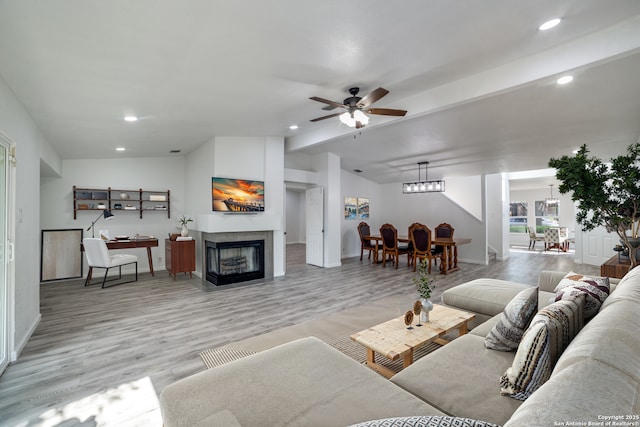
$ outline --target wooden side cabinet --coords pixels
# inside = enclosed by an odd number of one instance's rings
[[[630,268],[630,262],[628,259],[622,258],[617,255],[615,255],[601,265],[601,276],[605,276],[610,277],[622,279],[629,270]]]
[[[196,267],[195,256],[195,240],[173,241],[165,238],[165,266],[167,271],[176,278],[177,273],[184,272],[189,273],[190,279],[192,276],[192,271],[194,271]]]

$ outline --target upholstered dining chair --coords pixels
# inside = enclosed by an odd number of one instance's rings
[[[450,224],[446,223],[442,223],[435,227],[435,238],[453,238],[454,232],[454,228]],[[444,247],[440,245],[436,245],[434,248],[434,254],[441,258],[444,248]]]
[[[415,223],[409,227],[409,238],[411,242],[412,251],[410,255],[412,259],[413,271],[416,271],[417,264],[417,260],[428,259],[428,273],[431,274],[431,260],[437,258],[435,251],[431,246],[431,231],[425,224]]]
[[[565,241],[568,236],[561,232],[561,229],[556,227],[557,228],[546,228],[544,231],[545,247],[545,251],[553,248],[557,248],[559,253],[561,250],[565,251]]]
[[[529,249],[532,250],[535,248],[535,244],[538,240],[539,241],[545,242],[545,237],[536,234],[534,227],[528,226],[527,228],[529,235],[530,240],[529,245]]]
[[[85,283],[85,286],[90,285],[94,268],[105,268],[105,274],[102,283],[102,288],[109,287],[104,284],[111,281],[123,279],[121,269],[123,265],[135,264],[135,280],[131,280],[117,283],[109,286],[121,285],[119,284],[130,283],[138,280],[137,256],[128,254],[120,254],[110,255],[105,241],[100,238],[83,238],[83,244],[89,267],[89,269]],[[119,271],[118,277],[113,279],[107,280],[107,275],[110,268],[118,267]]]
[[[398,244],[397,229],[392,224],[386,223],[381,226],[380,233],[382,240],[382,246],[383,268],[386,264],[387,255],[388,257],[389,255],[395,264],[395,268],[398,269],[399,256],[405,254],[407,255],[407,263],[409,266],[410,260],[410,251],[408,246],[404,246],[400,247]]]
[[[360,238],[361,244],[361,250],[360,259],[362,262],[364,250],[368,250],[368,259],[372,258],[371,257],[371,253],[376,251],[377,245],[369,239],[364,238],[371,235],[370,230],[370,226],[365,222],[361,222],[358,226],[358,233]]]

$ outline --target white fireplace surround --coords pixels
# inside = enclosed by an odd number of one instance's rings
[[[265,212],[257,213],[225,213],[217,212],[196,216],[197,223],[193,229],[204,233],[248,232],[251,231],[273,231],[282,229],[282,215]]]

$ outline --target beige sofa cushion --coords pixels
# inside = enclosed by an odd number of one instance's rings
[[[482,314],[491,317],[502,312],[508,303],[521,291],[530,288],[531,286],[519,283],[487,278],[481,278],[467,282],[444,291],[442,295],[442,300],[445,305],[461,308],[460,309]]]
[[[373,419],[401,416],[409,414],[422,415],[445,415],[433,407],[391,383],[383,377],[314,337],[309,337],[275,347],[264,351],[191,376],[167,386],[159,395],[164,427],[191,426],[220,411],[229,410],[242,426],[342,426]]]
[[[593,319],[587,324],[559,359],[554,370],[554,374],[584,359],[592,358],[620,371],[633,378],[640,383],[640,302],[634,302],[627,300],[620,300],[605,308]]]
[[[506,396],[500,395],[499,378],[512,363],[514,352],[502,352],[486,349],[484,345],[484,337],[467,333],[434,352],[423,357],[391,378],[392,382],[415,395],[427,401],[448,415],[481,420],[501,425],[506,422],[521,402]]]
[[[542,426],[553,426],[570,421],[577,425],[585,425],[589,422],[602,422],[601,416],[640,414],[640,393],[638,387],[638,382],[624,373],[602,362],[586,359],[569,367],[554,375],[521,405],[515,412],[509,421],[505,423],[503,427]]]
[[[517,349],[523,335],[531,320],[537,311],[538,303],[538,287],[526,289],[518,293],[507,305],[500,316],[500,319],[486,336],[485,341],[486,348],[501,351],[513,351]]]

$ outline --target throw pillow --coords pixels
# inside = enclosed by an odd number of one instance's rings
[[[569,343],[582,327],[584,316],[584,303],[585,299],[583,295],[576,297],[563,299],[544,308],[532,319],[530,327],[525,332],[517,351],[512,365],[500,379],[501,393],[523,401],[548,380],[557,360]]]
[[[566,297],[584,294],[586,298],[585,303],[585,319],[589,320],[597,314],[602,304],[610,293],[610,283],[608,277],[586,276],[574,272],[569,272],[559,283],[553,292],[556,292],[555,301],[558,301]]]
[[[482,421],[472,419],[446,416],[414,416],[410,417],[396,417],[369,421],[352,425],[351,427],[499,427],[498,425]]]
[[[507,305],[503,311],[498,322],[485,338],[485,348],[501,351],[513,351],[517,349],[523,335],[531,320],[537,311],[538,301],[538,288],[534,287],[519,292]]]

